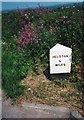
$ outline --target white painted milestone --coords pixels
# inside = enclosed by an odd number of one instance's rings
[[[71,69],[72,55],[72,49],[68,47],[64,46],[60,44],[56,44],[55,46],[50,49],[50,74],[54,74],[65,73],[70,73]]]

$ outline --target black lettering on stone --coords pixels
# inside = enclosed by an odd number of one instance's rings
[[[65,64],[64,65],[65,67]]]
[[[68,57],[68,55],[64,55],[64,57]]]
[[[55,66],[60,66],[57,64],[55,64]]]
[[[67,55],[55,55],[57,56],[52,56],[52,58],[58,58],[67,57],[71,57]]]
[[[68,57],[68,55],[65,56]]]
[[[55,64],[55,66],[65,66],[65,63],[61,63],[63,64]]]
[[[53,58],[56,58],[56,56],[53,56]]]
[[[61,55],[59,55],[59,58],[61,58]]]

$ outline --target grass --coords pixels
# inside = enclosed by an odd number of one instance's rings
[[[84,88],[83,89],[84,83],[83,79],[82,81],[83,67],[82,69],[83,63],[83,45],[84,47],[83,38],[83,31],[82,27],[83,23],[83,17],[82,19],[83,13],[83,2],[82,5],[76,6],[73,9],[73,6],[70,6],[70,8],[66,8],[66,7],[58,9],[50,10],[52,9],[32,10],[22,10],[13,12],[3,13],[2,14],[2,85],[8,96],[14,100],[18,98],[19,102],[25,100],[29,102],[34,102],[43,103],[51,105],[61,105],[68,106],[77,107],[82,109],[82,106],[83,100],[82,100]],[[67,80],[66,81],[64,77],[60,80],[58,79],[51,81],[44,76],[43,72],[49,65],[49,50],[57,43],[59,43],[72,48],[73,51],[72,56],[73,60],[72,61],[72,70]]]
[[[57,106],[64,106],[75,109],[79,108],[77,109],[81,110],[82,108],[82,92],[81,92],[76,88],[74,88],[74,87],[70,81],[68,79],[67,81],[63,80],[63,82],[65,82],[62,86],[61,82],[62,84],[62,81],[55,80],[53,81],[48,80],[45,76],[41,70],[40,73],[41,74],[34,76],[28,75],[25,79],[21,81],[21,84],[26,86],[27,88],[24,95],[19,97],[19,100],[16,102],[20,103],[24,101],[25,100],[26,102],[30,102],[46,104],[55,106],[59,105]]]

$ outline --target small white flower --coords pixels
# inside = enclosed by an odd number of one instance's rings
[[[69,6],[65,7],[68,8],[69,8]]]
[[[31,88],[28,88],[28,91],[31,91]]]
[[[67,18],[67,16],[63,16],[63,18]]]
[[[3,45],[7,43],[3,42],[2,45],[3,43]]]
[[[64,7],[61,8],[64,9]]]
[[[66,16],[63,16],[63,18],[66,18]]]
[[[27,16],[27,14],[24,15]]]

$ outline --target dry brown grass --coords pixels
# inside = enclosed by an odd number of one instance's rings
[[[43,73],[43,71],[40,71],[40,74],[34,76],[30,75],[27,76],[26,79],[22,80],[21,83],[22,84],[26,86],[28,88],[25,91],[24,95],[19,97],[19,98],[18,102],[22,102],[24,101],[32,103],[32,102],[36,103],[47,104],[47,105],[60,106],[68,107],[72,109],[76,109],[77,110],[83,114],[82,107],[82,94],[78,89],[73,87],[71,82],[68,79],[63,86],[61,86],[58,84],[56,84],[60,82],[56,81],[58,82],[48,80]],[[61,80],[60,83],[62,82]]]

